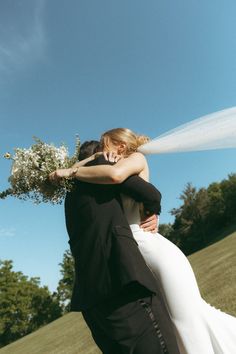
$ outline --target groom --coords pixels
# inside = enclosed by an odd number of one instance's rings
[[[81,311],[97,345],[104,354],[144,354],[179,353],[171,322],[158,288],[157,281],[146,264],[139,250],[122,210],[120,196],[121,192],[129,195],[137,201],[143,203],[147,214],[158,214],[160,210],[160,193],[150,184],[137,176],[132,176],[120,185],[99,185],[82,182],[75,180],[75,189],[66,196],[65,205],[66,224],[69,236],[69,242],[75,263],[75,281],[71,303],[71,311]],[[98,147],[98,142],[82,145],[79,159],[87,157],[92,154],[91,145],[95,151]],[[86,165],[105,164],[110,163],[101,156]]]

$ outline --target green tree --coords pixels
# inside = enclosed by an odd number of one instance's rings
[[[165,223],[161,224],[160,223],[158,232],[163,236],[169,239],[172,231],[173,231],[173,229],[171,224],[172,223],[164,224]]]
[[[221,188],[224,202],[225,206],[225,219],[227,224],[231,223],[232,221],[235,222],[236,218],[236,174],[230,174],[227,179],[222,181],[221,184]]]
[[[171,213],[175,216],[175,220],[173,226],[173,230],[170,234],[170,239],[178,245],[182,249],[184,253],[189,254],[193,252],[206,246],[207,242],[206,223],[208,211],[209,198],[206,189],[202,187],[199,191],[189,183],[188,183],[180,197],[183,202],[179,208],[172,209]]]
[[[192,183],[187,183],[184,190],[180,196],[179,199],[183,201],[182,205],[178,208],[171,209],[171,214],[175,216],[175,220],[173,226],[173,231],[170,236],[172,240],[175,240],[175,242],[185,253],[189,253],[189,235],[191,234],[191,230],[194,222],[196,218],[195,211],[195,203],[197,192],[196,188],[192,186]]]
[[[221,183],[217,183],[215,182],[211,184],[210,184],[207,190],[209,201],[208,215],[207,222],[208,233],[213,234],[218,231],[222,229],[225,225],[226,219],[225,213],[226,207],[223,193],[222,192]]]
[[[74,260],[70,251],[67,249],[64,253],[62,263],[58,264],[62,267],[60,271],[62,276],[58,284],[57,291],[59,300],[64,312],[68,312],[70,307],[70,303],[72,292],[74,280]]]
[[[46,286],[40,288],[40,283],[39,278],[35,277],[30,279],[21,272],[17,272],[13,271],[13,262],[9,260],[0,261],[0,346],[3,346],[29,333],[61,316],[62,311],[56,296],[51,294]]]
[[[164,228],[164,232],[167,232],[169,239],[180,247],[185,254],[190,254],[210,244],[221,235],[224,228],[229,225],[235,225],[236,219],[236,174],[230,174],[227,179],[224,180],[219,183],[215,182],[209,185],[208,188],[201,188],[198,190],[189,183],[186,186],[183,192],[180,196],[182,203],[180,207],[171,210],[171,214],[175,216],[175,219],[168,232]]]

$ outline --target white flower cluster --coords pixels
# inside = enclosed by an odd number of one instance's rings
[[[65,195],[66,191],[71,189],[73,185],[71,180],[61,180],[57,185],[49,181],[48,177],[50,173],[59,168],[69,168],[76,162],[79,150],[79,139],[77,142],[75,155],[71,159],[68,155],[68,150],[65,145],[56,148],[53,144],[46,144],[37,138],[33,138],[37,142],[28,149],[15,148],[15,154],[12,158],[13,161],[10,179],[11,188],[6,191],[1,193],[0,197],[4,198],[8,195],[12,195],[24,200],[31,199],[36,203],[44,202],[59,203],[61,202]],[[11,156],[8,152],[5,156],[7,158],[11,158]]]

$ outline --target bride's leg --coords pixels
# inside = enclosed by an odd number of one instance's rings
[[[212,347],[210,337],[204,321],[204,316],[203,312],[202,300],[194,273],[186,256],[181,252],[179,248],[159,234],[154,234],[138,231],[134,236],[139,245],[140,250],[146,262],[153,272],[156,277],[162,291],[168,310],[176,329],[178,342],[181,353],[194,354],[209,354],[214,353]]]

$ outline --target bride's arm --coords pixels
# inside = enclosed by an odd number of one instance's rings
[[[143,154],[136,152],[126,158],[118,161],[114,166],[106,165],[101,165],[85,167],[80,167],[73,173],[73,177],[85,182],[100,184],[117,184],[121,183],[131,175],[138,174],[143,171],[147,163],[145,158]]]
[[[73,177],[74,179],[75,173],[79,170],[77,169],[96,159],[104,153],[100,152],[97,152],[89,157],[77,162],[73,164],[70,168],[58,169],[54,171],[49,174],[49,180],[54,181],[54,182],[62,178],[69,178]]]

